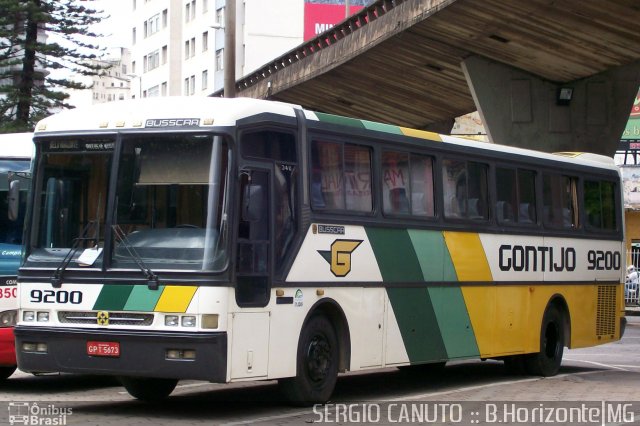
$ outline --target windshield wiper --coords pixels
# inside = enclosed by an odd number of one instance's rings
[[[60,263],[51,278],[51,283],[54,288],[60,288],[62,284],[62,280],[64,272],[80,247],[80,243],[86,241],[93,241],[95,246],[100,242],[98,241],[99,235],[99,223],[97,219],[96,221],[89,221],[83,229],[78,237],[73,240],[73,243],[69,251]],[[91,237],[87,237],[88,232],[92,226],[98,226],[98,231]]]
[[[143,273],[147,279],[147,285],[150,290],[157,290],[159,286],[159,280],[157,276],[144,262],[128,239],[126,235],[119,225],[115,224],[111,226],[116,238],[125,248],[131,257]]]

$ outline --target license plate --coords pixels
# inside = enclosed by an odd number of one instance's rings
[[[87,354],[93,356],[116,357],[120,357],[120,351],[119,342],[106,342],[89,341],[87,344]]]

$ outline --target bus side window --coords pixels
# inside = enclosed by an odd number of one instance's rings
[[[313,141],[312,146],[312,171],[311,188],[312,194],[311,199],[313,208],[318,209],[327,209],[331,210],[344,209],[343,176],[343,165],[341,145],[337,143],[320,141]]]
[[[577,178],[556,174],[543,174],[543,211],[544,215],[543,220],[546,226],[558,228],[578,228],[577,189]]]
[[[607,230],[614,230],[617,228],[616,221],[616,209],[615,196],[616,186],[614,182],[587,180],[584,183],[584,206],[587,226],[592,229]]]
[[[410,193],[410,185],[408,169],[409,169],[409,154],[390,151],[386,151],[382,153],[383,201],[383,209],[384,213],[393,214],[409,214],[409,204],[408,193]]]

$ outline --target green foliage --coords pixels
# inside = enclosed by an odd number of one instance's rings
[[[61,90],[67,88],[82,89],[87,87],[69,78],[52,77],[50,72],[56,70],[66,70],[65,75],[95,76],[104,68],[95,61],[104,50],[93,42],[99,35],[91,32],[90,27],[104,18],[103,12],[85,6],[86,3],[75,0],[0,0],[0,75],[0,132],[32,131],[37,121],[57,110],[72,107],[66,102],[68,95]],[[46,29],[47,38],[43,34],[42,28]]]

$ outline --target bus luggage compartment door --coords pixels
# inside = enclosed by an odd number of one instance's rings
[[[232,318],[231,339],[231,379],[247,378],[267,376],[268,360],[269,324],[269,313],[265,312],[253,313],[234,313]]]

